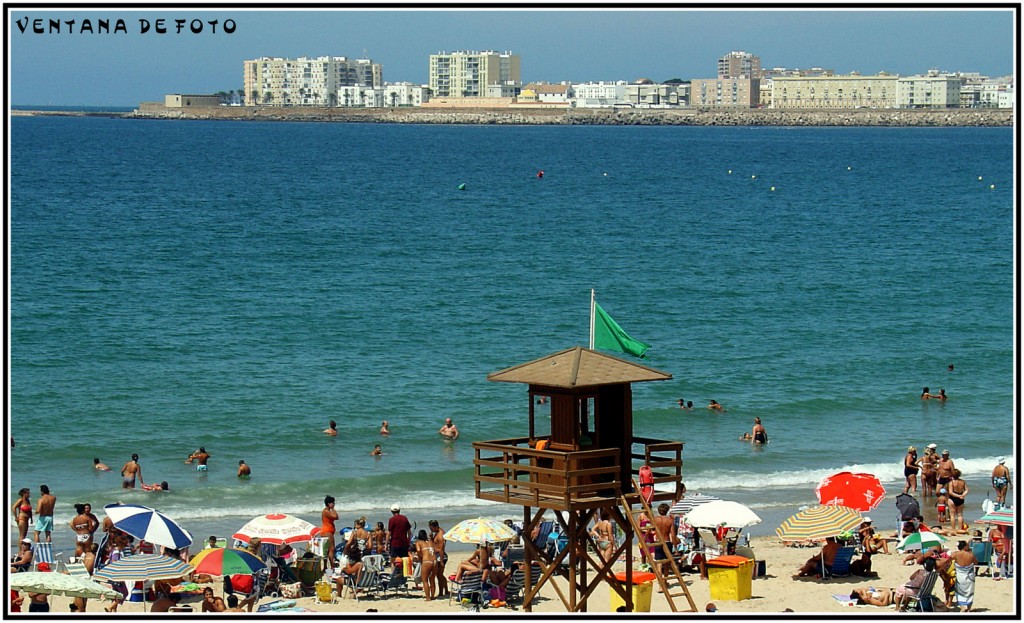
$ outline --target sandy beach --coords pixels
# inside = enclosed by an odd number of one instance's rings
[[[757,559],[766,560],[766,576],[752,580],[750,599],[739,601],[711,600],[709,583],[694,573],[684,574],[688,589],[701,615],[709,602],[715,603],[719,613],[770,614],[781,613],[789,609],[798,614],[887,615],[895,612],[895,607],[847,606],[834,599],[832,595],[848,595],[854,588],[870,586],[879,587],[895,587],[906,581],[917,567],[902,565],[900,554],[880,554],[872,557],[873,568],[878,574],[877,580],[852,576],[825,580],[792,577],[803,562],[818,550],[811,548],[784,547],[776,538],[761,537],[750,540]],[[347,613],[365,615],[371,608],[382,614],[412,613],[442,615],[465,612],[459,604],[440,599],[425,602],[420,591],[410,590],[409,596],[390,596],[386,598],[362,598],[358,601],[347,596],[334,604],[315,604],[313,596],[297,599],[295,605],[320,613]],[[996,580],[983,569],[977,579],[974,609],[977,613],[1010,615],[1015,613],[1017,580]],[[533,613],[557,614],[566,612],[564,606],[551,586],[546,584],[533,607]],[[591,614],[611,612],[608,586],[602,583],[589,598],[587,611]],[[672,612],[666,598],[658,593],[656,584],[651,603],[651,613]],[[70,598],[51,598],[51,612],[67,612]],[[129,602],[119,606],[119,613],[141,613],[143,604]],[[486,608],[488,614],[507,614],[524,611],[520,608]],[[102,613],[103,602],[91,601],[86,610],[91,613]],[[201,608],[200,597],[187,597],[181,604],[192,604],[197,611]],[[677,597],[677,610],[688,609],[684,597]],[[567,588],[566,580],[557,579],[565,593]],[[274,598],[262,598],[261,605],[273,602]],[[932,594],[942,596],[941,583]],[[221,595],[219,584],[213,584],[216,594]]]

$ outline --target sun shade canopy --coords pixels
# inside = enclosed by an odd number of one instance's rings
[[[574,388],[649,381],[670,380],[673,375],[626,361],[592,350],[581,347],[574,347],[538,359],[489,374],[488,381],[518,383],[566,388]]]

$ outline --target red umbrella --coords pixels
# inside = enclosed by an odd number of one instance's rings
[[[819,502],[823,505],[836,505],[845,506],[865,512],[876,508],[881,502],[885,494],[884,488],[876,476],[864,473],[841,472],[833,475],[824,477],[816,488],[816,492]]]

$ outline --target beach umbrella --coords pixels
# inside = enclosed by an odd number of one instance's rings
[[[273,544],[309,542],[319,533],[320,527],[288,514],[269,514],[256,517],[245,524],[232,537],[246,543],[255,537],[260,538],[263,543]]]
[[[828,537],[833,537],[859,526],[862,521],[860,512],[849,507],[833,505],[810,507],[800,511],[784,521],[775,532],[784,541],[822,540]]]
[[[1001,508],[998,510],[991,510],[978,520],[978,523],[983,523],[1006,526],[1013,526],[1015,523],[1015,513],[1014,509]]]
[[[139,539],[158,545],[174,549],[179,549],[189,546],[192,542],[192,535],[176,522],[157,510],[142,505],[117,503],[104,506],[104,510],[114,523],[114,527]]]
[[[697,527],[712,527],[725,526],[731,528],[744,528],[761,523],[759,516],[746,506],[737,502],[720,500],[715,500],[699,506],[684,516],[684,520],[692,526]]]
[[[685,515],[698,506],[721,499],[715,496],[698,493],[685,497],[674,504],[669,510],[669,514],[674,515]]]
[[[917,499],[910,495],[905,493],[902,493],[896,496],[895,501],[896,505],[900,512],[902,518],[911,519],[921,515],[920,509],[920,505]]]
[[[246,551],[232,548],[208,548],[196,555],[190,560],[190,564],[195,568],[195,573],[204,573],[210,575],[252,574],[268,566],[257,557]]]
[[[516,537],[515,531],[510,527],[499,521],[481,518],[463,520],[444,533],[444,538],[450,541],[470,544],[494,543],[508,541]]]
[[[864,512],[872,510],[880,504],[885,494],[885,490],[878,478],[872,474],[860,473],[853,473],[846,471],[822,478],[815,491],[821,505],[837,505],[846,506]]]
[[[180,559],[167,556],[151,554],[138,554],[122,558],[105,566],[93,574],[93,578],[110,582],[124,582],[130,586],[136,581],[159,580],[170,580],[184,577],[193,571],[193,567]],[[143,605],[145,611],[145,601]]]
[[[900,541],[896,547],[896,551],[904,551],[923,550],[928,549],[937,545],[946,548],[946,540],[939,535],[933,532],[925,530],[913,533],[907,536]]]
[[[89,579],[53,572],[21,572],[8,575],[11,590],[21,590],[29,592],[89,599],[96,598],[120,599],[123,594],[108,587],[103,586]]]

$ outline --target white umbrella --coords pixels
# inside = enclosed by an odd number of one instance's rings
[[[684,516],[686,522],[695,527],[716,527],[724,525],[730,528],[744,528],[761,523],[760,517],[744,505],[734,501],[716,500],[698,506]]]
[[[926,530],[910,534],[902,539],[896,547],[896,551],[908,551],[929,549],[937,545],[945,547],[947,542],[939,535],[931,531]]]
[[[463,520],[445,532],[444,539],[455,542],[479,544],[486,543],[497,543],[511,540],[516,537],[515,531],[500,521],[482,518]]]
[[[99,584],[89,579],[77,577],[61,573],[49,572],[22,572],[9,575],[11,589],[37,593],[56,595],[63,595],[71,597],[120,599],[122,595],[117,591]]]
[[[262,543],[274,544],[308,542],[320,532],[320,527],[288,514],[270,514],[257,517],[249,521],[236,532],[232,537],[247,543],[254,537],[260,538]]]

